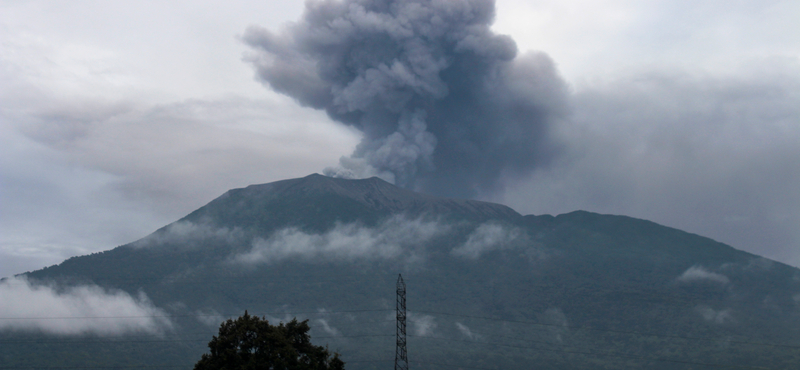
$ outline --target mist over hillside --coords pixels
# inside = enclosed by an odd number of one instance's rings
[[[1,285],[0,363],[15,368],[88,365],[116,367],[155,366],[192,367],[222,320],[248,311],[276,322],[297,318],[310,320],[313,341],[340,352],[350,369],[376,369],[390,366],[394,358],[395,283],[400,272],[407,282],[409,319],[408,349],[411,366],[429,368],[467,367],[501,369],[535,366],[541,368],[692,369],[710,366],[753,368],[791,368],[800,363],[800,270],[735,249],[713,240],[643,220],[579,211],[556,216],[524,216],[503,205],[418,194],[376,178],[351,180],[312,175],[302,178],[230,190],[204,207],[136,242],[103,252],[69,259],[60,264],[5,280]]]

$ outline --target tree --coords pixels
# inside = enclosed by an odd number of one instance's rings
[[[344,362],[339,359],[338,353],[330,354],[327,348],[313,345],[310,341],[308,320],[299,322],[295,319],[285,324],[281,323],[276,326],[270,325],[267,319],[249,315],[246,310],[244,315],[234,320],[229,319],[221,324],[218,336],[214,336],[208,345],[211,353],[203,354],[201,359],[195,364],[194,370],[344,370]]]

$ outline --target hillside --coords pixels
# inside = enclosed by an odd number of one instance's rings
[[[25,275],[33,283],[54,285],[63,292],[77,285],[97,285],[108,291],[122,290],[133,296],[143,296],[163,313],[170,326],[158,334],[130,333],[120,336],[86,335],[61,336],[23,331],[0,331],[0,363],[10,368],[94,365],[98,367],[173,366],[189,369],[200,356],[221,320],[247,311],[276,320],[307,317],[312,325],[312,340],[341,353],[349,369],[391,368],[394,357],[394,284],[400,272],[408,284],[409,356],[413,368],[439,369],[460,368],[498,369],[537,368],[617,369],[790,368],[800,366],[800,271],[705,238],[643,220],[579,211],[556,216],[523,216],[506,206],[483,202],[442,198],[410,192],[377,179],[347,180],[313,176],[231,190],[200,209],[138,241],[105,252],[71,258],[60,264]]]

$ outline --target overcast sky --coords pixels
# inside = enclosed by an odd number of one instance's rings
[[[239,39],[249,25],[257,25],[273,31],[300,18],[304,6],[301,1],[0,1],[0,277],[53,265],[71,256],[105,250],[131,242],[183,216],[230,189],[321,172],[352,153],[362,134],[329,119],[324,112],[304,108],[255,80],[253,66],[242,59],[254,50]],[[563,147],[562,155],[525,178],[509,180],[501,191],[483,197],[508,205],[524,214],[558,214],[578,209],[643,218],[710,237],[741,249],[796,266],[800,265],[800,35],[800,1],[658,1],[498,0],[494,31],[514,38],[521,53],[538,49],[551,57],[569,88],[569,113],[553,127],[554,140]]]

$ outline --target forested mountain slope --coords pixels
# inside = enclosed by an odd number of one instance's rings
[[[800,271],[705,238],[643,220],[579,211],[557,216],[522,216],[506,206],[483,202],[440,198],[400,189],[379,179],[347,180],[313,176],[231,190],[200,209],[138,241],[101,253],[71,258],[60,264],[24,275],[33,284],[44,284],[68,295],[77,286],[100,286],[104,292],[122,291],[159,310],[161,329],[105,335],[88,330],[82,335],[60,335],[24,330],[0,330],[0,363],[10,368],[91,365],[100,367],[171,366],[192,368],[222,319],[248,311],[275,320],[310,319],[313,341],[340,352],[349,369],[379,369],[393,366],[395,283],[400,272],[408,284],[409,356],[413,368],[546,369],[622,369],[787,368],[800,366]]]

